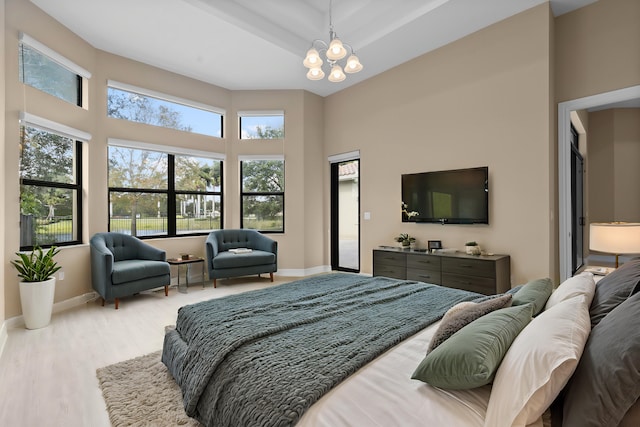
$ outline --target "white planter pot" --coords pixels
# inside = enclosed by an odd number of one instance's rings
[[[40,282],[19,282],[20,294],[23,316],[25,323],[27,329],[37,329],[47,326],[50,322],[53,305],[56,279],[54,277],[46,281]]]
[[[472,255],[479,255],[481,254],[481,250],[479,246],[465,246],[466,252],[467,254]]]

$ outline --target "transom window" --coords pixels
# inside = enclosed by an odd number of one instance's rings
[[[55,245],[66,245],[82,243],[82,143],[67,135],[37,127],[26,121],[21,129],[20,186],[20,250],[32,250],[35,246],[48,247]]]
[[[21,82],[49,94],[78,106],[83,107],[83,78],[90,78],[90,73],[47,47],[41,43],[25,34],[21,34],[19,49],[19,77]]]
[[[107,113],[109,117],[189,132],[222,138],[223,134],[223,111],[214,107],[152,91],[117,82],[109,81],[107,97]]]
[[[283,158],[263,159],[241,158],[241,228],[254,229],[264,232],[284,232],[284,162]]]
[[[199,234],[222,228],[222,160],[191,154],[171,154],[166,152],[125,146],[109,145],[109,230],[141,237]]]
[[[239,131],[240,139],[283,139],[285,135],[284,126],[284,111],[244,111],[238,112],[239,124]]]

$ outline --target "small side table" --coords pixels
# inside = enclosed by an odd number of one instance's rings
[[[198,263],[202,263],[202,284],[204,289],[205,284],[204,277],[204,259],[199,257],[189,257],[188,259],[176,258],[167,259],[167,262],[171,265],[177,266],[178,272],[177,276],[178,284],[178,291],[182,293],[187,293],[188,288],[189,284],[189,277],[192,264]],[[184,287],[181,287],[180,282],[180,268],[182,265],[186,265],[186,283]]]

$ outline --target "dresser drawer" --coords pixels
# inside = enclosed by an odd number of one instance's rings
[[[431,255],[407,254],[407,269],[416,269],[425,270],[440,271],[441,267],[441,261],[440,257]]]
[[[452,273],[475,276],[478,276],[490,278],[495,278],[495,262],[478,259],[460,258],[442,258],[442,271],[448,273]]]
[[[439,270],[432,270],[409,268],[407,267],[406,273],[407,275],[406,279],[408,280],[419,281],[434,284],[441,285],[441,274]]]
[[[376,263],[373,267],[373,276],[382,276],[399,279],[406,280],[406,266],[398,266]]]
[[[442,278],[442,285],[445,286],[479,293],[487,295],[495,294],[496,284],[494,279],[485,277],[462,275],[464,274],[444,273],[443,271]]]
[[[396,266],[404,268],[406,267],[406,254],[401,253],[397,253],[386,251],[381,251],[373,250],[373,256],[374,266],[378,264],[383,264],[387,266]]]

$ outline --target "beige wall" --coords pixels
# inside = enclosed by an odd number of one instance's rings
[[[590,222],[609,221],[619,221],[640,222],[640,193],[637,189],[637,184],[640,180],[640,170],[638,166],[640,162],[640,109],[636,108],[612,109],[594,112],[589,114],[588,174],[590,207]]]
[[[372,272],[372,249],[380,245],[393,244],[393,237],[403,232],[416,236],[422,247],[429,240],[442,240],[444,247],[462,249],[465,241],[476,240],[489,252],[510,254],[513,284],[554,273],[549,258],[552,206],[549,190],[552,186],[550,166],[551,148],[550,97],[550,20],[547,6],[543,5],[504,21],[331,96],[326,99],[325,118],[325,153],[330,155],[359,149],[361,154],[361,210],[371,212],[371,220],[362,222],[362,271]],[[400,176],[404,173],[481,166],[489,166],[490,180],[490,222],[489,226],[469,225],[402,224],[400,218]]]
[[[16,143],[6,145],[4,178],[5,206],[2,211],[4,238],[2,248],[7,253],[2,258],[6,267],[19,247],[19,187],[17,183],[19,154],[19,112],[24,111],[91,133],[93,138],[83,146],[85,163],[84,188],[83,239],[86,243],[95,232],[106,231],[108,221],[107,168],[107,140],[113,138],[220,153],[226,156],[224,167],[224,227],[239,227],[239,177],[238,154],[283,154],[285,158],[285,233],[271,235],[279,244],[279,269],[301,274],[320,269],[326,264],[323,237],[322,196],[323,192],[322,125],[323,99],[300,90],[282,91],[231,91],[165,71],[93,48],[29,2],[17,0],[6,0],[5,54],[6,66],[1,69],[7,75],[1,82],[7,82],[6,109],[3,137]],[[225,138],[219,139],[110,118],[106,117],[106,80],[113,80],[226,109]],[[91,72],[88,109],[77,107],[18,82],[18,31],[23,31]],[[55,303],[91,292],[88,244],[71,247],[63,247],[59,259],[65,273],[65,279],[57,283]],[[238,110],[285,110],[285,139],[277,141],[238,141],[237,114]],[[14,268],[5,268],[3,275],[3,318],[9,318],[20,314],[18,280]],[[204,236],[175,239],[152,239],[150,243],[167,251],[169,258],[184,252],[204,255]]]
[[[640,0],[599,0],[593,4],[556,18],[556,68],[556,101],[561,102],[580,98],[640,84],[640,8]]]

